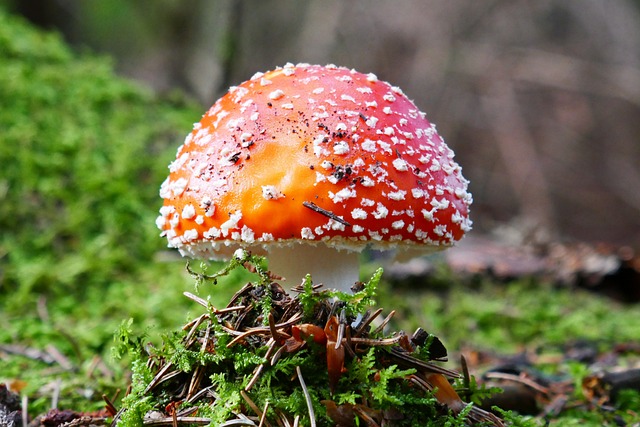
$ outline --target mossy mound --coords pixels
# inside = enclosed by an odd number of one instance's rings
[[[34,293],[62,295],[89,286],[108,286],[114,278],[130,274],[150,259],[163,244],[158,238],[154,223],[158,202],[157,189],[166,174],[166,165],[174,155],[176,141],[180,141],[200,109],[179,96],[160,97],[138,85],[116,76],[109,59],[87,54],[79,55],[70,50],[57,34],[42,32],[0,10],[0,140],[0,276],[1,305],[6,309]]]
[[[438,339],[420,328],[410,336],[401,331],[390,333],[385,328],[393,313],[380,322],[381,309],[374,309],[376,292],[382,273],[380,268],[367,283],[359,283],[353,294],[323,289],[313,283],[309,275],[289,294],[272,278],[263,259],[238,249],[228,265],[216,274],[191,273],[197,278],[196,288],[202,296],[186,293],[187,297],[204,307],[205,312],[192,319],[177,332],[165,334],[161,347],[149,347],[145,337],[138,337],[129,330],[132,322],[124,323],[117,337],[119,344],[114,350],[118,356],[128,353],[133,356],[133,373],[131,391],[123,400],[123,408],[118,411],[110,404],[110,410],[116,424],[125,426],[160,425],[199,425],[224,426],[241,425],[380,426],[505,426],[500,418],[462,400],[459,391],[472,400],[492,392],[477,386],[471,377],[460,375],[435,363],[446,361],[446,350]],[[225,308],[217,309],[206,299],[218,279],[239,268],[257,273],[256,281],[248,283],[233,296]]]

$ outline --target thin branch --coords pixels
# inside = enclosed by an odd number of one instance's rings
[[[351,224],[342,218],[338,216],[332,212],[324,209],[320,207],[312,202],[305,201],[302,205],[333,220],[342,224],[348,227],[351,227]]]

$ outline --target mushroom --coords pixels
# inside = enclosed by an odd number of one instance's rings
[[[178,249],[183,256],[204,259],[225,259],[241,248],[256,253],[269,254],[270,271],[295,282],[310,272],[315,282],[345,289],[358,280],[358,254],[367,246],[382,250],[395,249],[400,252],[426,253],[450,247],[470,229],[469,209],[472,199],[453,152],[438,134],[435,127],[400,89],[380,80],[373,74],[365,74],[332,65],[288,64],[272,71],[256,74],[249,80],[232,88],[212,106],[178,149],[176,160],[169,165],[170,175],[161,186],[160,194],[164,201],[157,222],[170,247]]]

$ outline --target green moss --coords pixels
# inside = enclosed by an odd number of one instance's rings
[[[153,223],[161,202],[157,190],[167,174],[166,166],[175,155],[175,148],[201,114],[200,108],[180,95],[159,96],[137,84],[116,76],[109,58],[75,53],[65,45],[58,34],[36,30],[19,18],[0,12],[0,231],[0,344],[17,344],[41,351],[53,346],[70,361],[71,369],[18,355],[0,357],[0,381],[20,380],[26,382],[32,414],[49,407],[54,383],[61,381],[60,407],[90,410],[102,406],[101,391],[111,395],[124,381],[123,367],[111,364],[107,356],[113,332],[122,320],[133,317],[139,333],[153,323],[163,325],[180,323],[189,310],[166,310],[175,301],[180,304],[181,285],[188,281],[182,262],[154,263],[154,257],[165,245]],[[120,383],[115,384],[111,375],[98,375],[94,363],[100,355]],[[77,393],[79,387],[96,393]]]
[[[77,55],[66,46],[57,34],[36,31],[19,19],[0,11],[0,130],[0,200],[0,295],[0,310],[6,314],[18,314],[23,317],[34,311],[38,298],[70,305],[101,295],[102,305],[108,307],[112,302],[105,298],[110,292],[123,293],[122,284],[130,284],[143,276],[153,257],[164,245],[153,225],[160,202],[157,190],[166,175],[166,166],[175,154],[175,149],[199,114],[199,108],[179,96],[159,97],[139,85],[115,76],[109,59],[90,55]]]
[[[579,289],[555,287],[547,283],[526,279],[518,280],[503,284],[497,284],[486,280],[473,286],[464,283],[449,272],[442,272],[442,276],[435,278],[438,283],[448,280],[449,286],[446,290],[430,288],[428,281],[424,288],[416,290],[395,289],[393,293],[384,294],[381,298],[402,313],[411,313],[411,317],[403,318],[401,313],[395,319],[399,327],[408,330],[421,326],[444,339],[447,348],[459,350],[464,347],[510,353],[519,351],[523,348],[544,348],[549,351],[567,344],[569,340],[586,340],[600,343],[604,346],[623,342],[640,340],[640,331],[630,319],[634,318],[637,307],[619,304]],[[380,286],[384,290],[390,286]]]
[[[57,35],[35,31],[21,21],[0,12],[0,99],[4,100],[0,114],[0,163],[2,167],[0,178],[0,230],[1,291],[5,310],[22,303],[37,293],[56,296],[72,292],[80,295],[89,286],[108,286],[116,278],[132,275],[163,246],[154,229],[154,220],[159,202],[156,190],[166,175],[166,167],[178,144],[199,114],[193,105],[178,97],[161,99],[140,86],[115,76],[110,61],[102,57],[74,54],[65,46]]]

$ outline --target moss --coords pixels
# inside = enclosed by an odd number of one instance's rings
[[[181,291],[177,283],[186,278],[181,263],[153,263],[154,256],[165,246],[153,224],[160,202],[157,189],[166,176],[166,166],[175,155],[175,148],[200,115],[201,108],[179,94],[157,95],[140,85],[116,76],[109,58],[76,53],[66,46],[58,34],[36,30],[19,18],[0,10],[0,205],[0,342],[21,345],[37,350],[56,349],[70,361],[71,369],[19,355],[0,358],[0,381],[24,381],[32,413],[47,409],[51,401],[51,387],[43,387],[60,380],[60,406],[91,410],[102,406],[101,391],[111,396],[123,381],[122,367],[109,365],[114,377],[96,372],[97,357],[106,356],[113,333],[122,318],[134,317],[143,330],[151,322],[164,325],[183,321],[184,312],[165,310]],[[95,391],[82,403],[78,388]],[[113,384],[116,376],[121,383]]]
[[[404,320],[401,314],[394,319],[399,327],[407,330],[425,325],[436,335],[444,337],[449,348],[457,350],[465,348],[483,349],[508,353],[520,351],[524,348],[538,348],[549,350],[563,346],[572,340],[582,340],[602,343],[606,348],[621,342],[634,342],[640,339],[640,332],[632,321],[637,311],[637,307],[613,302],[582,290],[554,286],[550,283],[524,278],[500,284],[484,279],[472,285],[455,276],[452,272],[443,270],[433,280],[437,283],[433,287],[430,278],[421,289],[395,289],[389,293],[390,286],[379,286],[383,293],[380,299],[393,306],[401,313],[412,313]],[[447,289],[442,289],[441,283],[448,283]]]
[[[49,294],[80,293],[86,286],[107,286],[115,277],[131,274],[162,247],[153,226],[158,204],[157,188],[166,175],[166,165],[174,154],[175,148],[199,113],[194,105],[179,97],[161,98],[138,85],[115,76],[108,58],[73,53],[56,34],[35,31],[23,22],[0,11],[0,99],[4,100],[0,114],[0,162],[3,166],[0,178],[0,227],[3,231],[0,237],[0,292],[13,297],[3,300],[9,310],[12,302],[22,302],[34,293]]]

